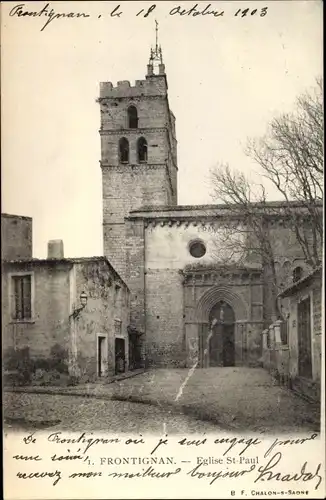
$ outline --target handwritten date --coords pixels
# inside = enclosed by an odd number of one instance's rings
[[[28,10],[25,3],[21,3],[14,6],[9,13],[9,17],[30,18],[47,18],[40,31],[44,31],[47,26],[55,20],[64,19],[71,19],[90,18],[92,14],[84,12],[58,12],[48,3],[38,10],[34,11]],[[168,13],[170,16],[185,17],[203,17],[207,16],[216,18],[224,16],[224,10],[215,10],[210,3],[203,7],[202,4],[195,3],[191,8],[184,8],[178,5],[170,9]],[[254,16],[265,17],[268,11],[268,7],[250,9],[249,8],[239,9],[232,14],[236,17],[243,18],[247,16]],[[148,18],[156,9],[156,3],[150,6],[137,12],[134,16]],[[108,15],[112,18],[120,18],[124,15],[120,4],[117,4]],[[102,14],[96,16],[101,19]]]

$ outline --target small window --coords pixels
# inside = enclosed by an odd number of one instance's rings
[[[147,162],[147,155],[148,149],[147,142],[145,138],[142,137],[138,139],[137,146],[138,159],[139,163],[143,162]]]
[[[130,106],[128,109],[128,127],[134,129],[134,128],[138,128],[138,114],[137,110],[135,106]]]
[[[294,283],[300,280],[303,276],[303,271],[302,267],[298,266],[293,271],[293,281]]]
[[[119,154],[120,162],[124,163],[128,163],[129,161],[129,143],[127,139],[125,138],[121,138],[119,142]]]
[[[121,336],[122,332],[122,324],[121,320],[117,319],[114,320],[114,325],[115,335],[117,336]]]
[[[12,298],[13,302],[12,307],[12,318],[16,320],[30,320],[32,316],[31,286],[31,275],[24,275],[22,276],[12,276],[12,283],[13,291]]]
[[[200,258],[204,256],[206,253],[206,248],[203,242],[198,240],[191,242],[189,246],[189,251],[192,256],[196,258]]]

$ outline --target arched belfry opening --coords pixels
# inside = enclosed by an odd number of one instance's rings
[[[235,315],[233,309],[229,304],[221,300],[211,309],[209,316],[209,333],[207,338],[209,358],[209,366],[235,366]]]
[[[138,114],[137,109],[135,106],[131,105],[132,106],[129,106],[127,111],[128,115],[128,128],[134,129],[138,128]]]
[[[148,154],[148,147],[146,139],[144,137],[140,137],[137,142],[137,150],[138,162],[141,163],[147,162]]]
[[[129,142],[125,137],[121,137],[119,141],[119,159],[121,163],[128,163],[129,161]]]

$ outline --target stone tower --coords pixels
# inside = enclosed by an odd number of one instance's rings
[[[132,87],[129,81],[119,81],[115,87],[109,82],[100,83],[100,97],[101,129],[100,127],[103,210],[103,232],[104,254],[121,276],[125,278],[126,264],[125,250],[126,242],[125,223],[124,219],[131,211],[144,206],[177,205],[177,145],[175,129],[175,118],[169,106],[167,80],[161,50],[156,38],[156,46],[151,52],[145,80],[137,80]]]

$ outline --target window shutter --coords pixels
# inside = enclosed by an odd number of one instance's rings
[[[23,289],[22,294],[23,292],[23,318],[28,319],[32,318],[31,317],[31,277],[29,276],[25,276],[22,281]]]
[[[13,298],[14,306],[12,310],[13,312],[13,318],[16,319],[22,319],[22,295],[21,290],[22,292],[21,282],[21,278],[17,277],[13,277],[14,290],[14,294]]]

